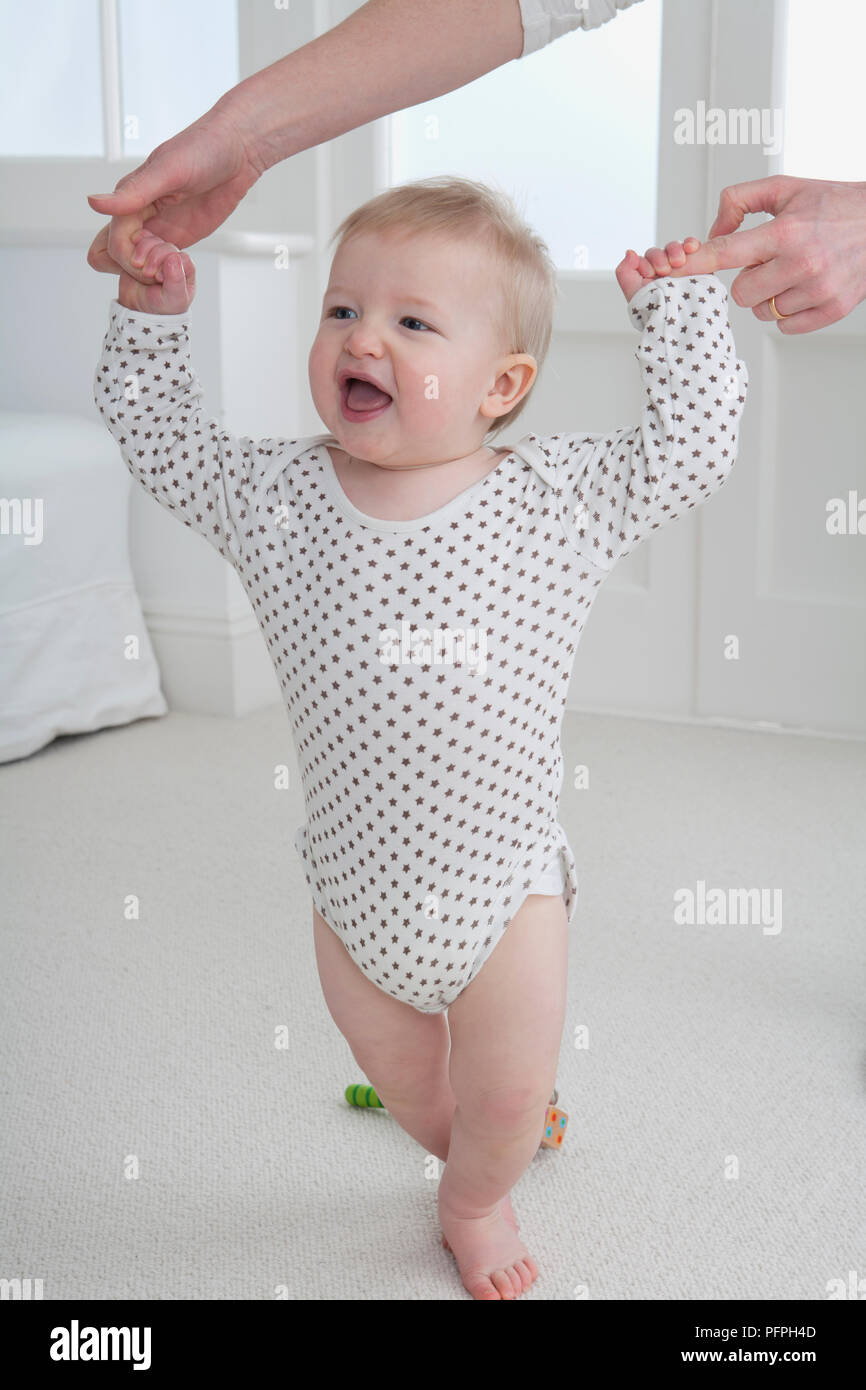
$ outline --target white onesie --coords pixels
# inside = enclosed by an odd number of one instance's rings
[[[492,471],[440,508],[417,519],[388,521],[364,515],[346,496],[335,474],[325,435],[302,439],[235,437],[201,409],[202,390],[189,362],[188,314],[160,317],[127,310],[114,300],[93,395],[131,473],[161,504],[208,541],[237,569],[268,645],[291,721],[307,820],[294,838],[315,905],[363,971],[380,989],[426,1013],[445,1010],[477,974],[552,856],[561,854],[569,921],[578,902],[575,860],[557,815],[562,778],[560,727],[576,647],[599,586],[621,556],[659,527],[720,489],[734,462],[748,372],[735,353],[727,316],[726,289],[715,276],[658,279],[637,292],[627,310],[642,335],[636,350],[646,397],[640,425],[603,434],[525,435]]]

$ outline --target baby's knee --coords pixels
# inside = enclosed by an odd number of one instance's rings
[[[511,1133],[540,1121],[549,1102],[553,1084],[548,1077],[522,1079],[514,1078],[492,1086],[463,1085],[459,1090],[455,1087],[455,1095],[462,1117],[467,1126],[489,1134],[497,1132]]]

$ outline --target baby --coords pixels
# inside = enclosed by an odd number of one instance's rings
[[[733,465],[748,375],[731,342],[725,287],[713,276],[672,275],[700,245],[695,239],[623,258],[615,273],[640,338],[636,353],[646,398],[639,425],[602,434],[525,435],[509,448],[488,444],[526,405],[549,344],[558,276],[546,248],[503,196],[479,183],[442,177],[387,190],[343,222],[308,368],[313,401],[329,432],[304,439],[234,437],[206,414],[189,356],[188,312],[195,288],[190,257],[143,230],[136,255],[148,284],[122,274],[94,384],[95,400],[135,479],[233,564],[254,606],[285,698],[302,778],[306,821],[294,840],[312,896],[316,959],[327,1008],[384,1105],[410,1135],[445,1164],[438,1191],[439,1223],[466,1289],[477,1299],[514,1299],[537,1279],[538,1267],[520,1236],[509,1193],[537,1151],[557,1069],[566,1000],[568,932],[579,894],[575,860],[557,816],[562,776],[560,726],[577,644],[598,589],[617,561],[658,528],[719,490]]]

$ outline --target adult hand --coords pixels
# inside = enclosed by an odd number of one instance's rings
[[[99,232],[88,251],[87,262],[95,270],[117,275],[123,271],[144,283],[154,283],[165,243],[181,249],[202,239],[222,224],[263,171],[263,165],[257,165],[242,134],[224,113],[213,109],[178,134],[155,148],[141,166],[118,181],[114,194],[87,196],[93,210],[110,215],[113,220]]]
[[[746,266],[731,284],[731,296],[738,305],[751,308],[756,317],[767,322],[775,319],[768,301],[772,295],[779,315],[778,328],[783,334],[797,335],[825,327],[844,317],[866,297],[866,183],[835,182],[778,175],[725,188],[721,194],[718,213],[706,240],[684,267],[662,267],[665,253],[647,254],[659,275],[709,273]],[[737,230],[747,213],[769,212],[773,219],[753,228]]]

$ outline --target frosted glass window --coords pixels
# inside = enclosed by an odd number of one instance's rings
[[[121,97],[124,157],[143,156],[197,119],[239,80],[237,0],[144,0],[118,0],[121,62]]]
[[[863,61],[866,50],[866,9],[861,0],[823,0],[819,8],[812,0],[788,0],[785,54],[785,97],[782,172],[793,176],[845,181],[862,181],[866,176],[866,163],[863,146]]]
[[[0,156],[54,156],[101,157],[104,153],[100,43],[99,0],[39,0],[39,4],[12,0],[0,0]]]
[[[491,183],[507,193],[548,244],[557,266],[563,269],[608,269],[617,265],[630,245],[639,251],[655,244],[662,0],[645,0],[596,30],[572,32],[526,58],[507,63],[459,90],[387,117],[388,185],[447,173]]]
[[[0,156],[101,157],[106,156],[100,0],[0,0]],[[237,0],[113,0],[117,21],[119,52],[107,55],[107,67],[119,80],[121,128],[117,135],[124,158],[142,157],[198,118],[239,81]]]

